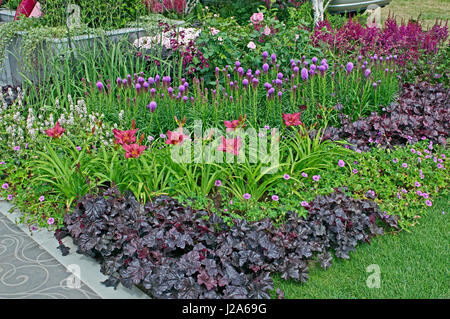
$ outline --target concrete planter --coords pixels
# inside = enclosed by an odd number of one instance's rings
[[[8,77],[10,73],[8,72],[9,68],[9,61],[6,57],[6,53],[4,58],[3,56],[3,60],[1,64],[0,75],[0,86],[8,83],[12,83],[10,77]],[[5,9],[0,9],[0,24],[9,22],[14,21],[15,12]]]
[[[38,77],[39,71],[44,71],[38,61],[34,66],[36,70],[33,74],[24,67],[24,61],[21,53],[22,52],[23,36],[27,33],[23,32],[17,32],[17,33],[6,50],[5,56],[3,57],[4,61],[0,75],[0,85],[7,85],[18,86],[22,84],[24,80],[22,74],[27,78],[34,82]],[[76,58],[78,50],[86,50],[90,48],[101,40],[103,36],[86,34],[69,38],[54,38],[48,39],[42,44],[47,58],[63,55],[71,46]],[[143,36],[147,35],[143,28],[124,28],[105,32],[105,39],[112,42],[117,42],[125,39],[131,42]]]
[[[14,21],[15,11],[13,11],[5,9],[0,9],[0,23],[9,22]]]

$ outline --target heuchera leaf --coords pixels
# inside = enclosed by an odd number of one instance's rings
[[[136,284],[154,298],[269,298],[273,287],[270,273],[281,273],[282,278],[305,282],[308,278],[308,261],[317,257],[323,268],[331,267],[331,250],[335,251],[338,257],[347,258],[350,251],[354,249],[358,242],[367,240],[378,233],[381,228],[375,224],[377,220],[396,226],[395,216],[383,216],[374,202],[351,199],[339,188],[333,194],[318,197],[308,206],[309,216],[305,219],[290,211],[284,224],[276,226],[268,219],[255,222],[233,219],[234,226],[230,227],[217,215],[209,215],[203,211],[195,211],[166,196],[161,196],[142,207],[131,194],[121,195],[117,189],[108,189],[103,196],[87,195],[79,200],[73,213],[65,216],[64,222],[67,229],[60,229],[54,236],[62,243],[60,238],[69,232],[78,248],[77,252],[93,257],[101,262],[101,271],[110,277],[103,284],[115,287],[120,283],[129,288]],[[64,254],[69,252],[60,246]]]

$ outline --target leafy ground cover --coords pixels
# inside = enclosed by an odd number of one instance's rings
[[[102,271],[111,277],[104,284],[115,287],[120,283],[130,288],[133,284],[143,286],[151,296],[158,298],[268,298],[273,286],[270,273],[280,272],[282,278],[305,282],[308,277],[308,260],[316,257],[323,268],[328,269],[332,263],[331,250],[340,258],[349,258],[349,254],[360,241],[369,242],[374,235],[383,233],[383,228],[377,225],[377,220],[397,228],[397,218],[381,213],[374,202],[354,200],[348,197],[340,190],[328,196],[322,196],[305,205],[310,213],[307,218],[299,218],[294,214],[290,214],[286,223],[277,228],[267,219],[258,222],[248,223],[244,220],[230,220],[230,227],[218,215],[209,215],[204,211],[196,212],[189,208],[184,208],[175,201],[167,197],[160,197],[142,207],[134,197],[121,195],[117,189],[108,189],[101,196],[89,195],[80,200],[74,212],[65,217],[66,228],[58,229],[55,235],[59,240],[69,233],[78,246],[78,252],[97,258],[102,263]],[[60,250],[67,255],[67,248],[60,242]]]
[[[350,254],[351,260],[337,260],[329,270],[325,271],[316,267],[311,269],[309,281],[300,286],[294,282],[282,280],[278,277],[274,278],[276,288],[281,289],[285,292],[285,298],[394,298],[428,299],[433,298],[449,298],[449,274],[447,264],[449,253],[447,245],[449,238],[448,230],[450,222],[449,217],[449,197],[448,193],[438,198],[432,207],[423,212],[423,210],[416,211],[421,217],[417,219],[418,225],[409,232],[403,232],[399,234],[388,234],[373,239],[370,245],[362,245],[354,252]],[[374,270],[366,271],[368,266],[378,264],[381,272],[381,281],[380,288],[369,288],[366,284],[368,278]]]

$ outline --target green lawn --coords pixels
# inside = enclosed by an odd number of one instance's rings
[[[449,194],[441,198],[434,200],[432,209],[422,216],[418,225],[412,228],[411,233],[403,232],[396,234],[386,234],[373,239],[371,244],[361,244],[351,255],[351,260],[335,260],[333,265],[329,270],[324,270],[314,267],[310,272],[310,278],[304,285],[291,281],[285,281],[278,277],[274,278],[276,288],[281,288],[285,293],[285,298],[450,298],[450,284],[449,267],[450,253],[449,249],[450,239],[449,233],[450,225]],[[372,264],[380,265],[381,281],[380,288],[368,288],[366,284],[367,278],[374,272],[366,273],[366,268]]]
[[[420,13],[423,24],[427,27],[432,27],[437,18],[444,21],[450,18],[450,0],[392,0],[390,4],[381,9],[382,21],[386,19],[388,15],[394,13],[398,21],[407,20],[410,18],[417,19]]]

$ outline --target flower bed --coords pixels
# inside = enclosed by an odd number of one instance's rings
[[[16,90],[5,88],[0,97],[0,157],[1,195],[23,211],[22,222],[55,230],[63,254],[70,253],[60,240],[67,235],[73,236],[79,252],[99,259],[102,272],[111,277],[104,284],[116,287],[120,282],[127,287],[137,285],[154,298],[268,298],[273,287],[271,276],[278,273],[285,279],[306,282],[309,267],[317,263],[328,269],[333,257],[348,258],[357,245],[383,232],[409,230],[417,223],[419,211],[426,211],[448,187],[446,142],[449,134],[448,85],[423,82],[404,82],[411,74],[410,63],[425,63],[430,52],[435,52],[440,69],[443,65],[441,44],[446,40],[446,26],[437,26],[429,31],[423,31],[414,24],[396,28],[391,21],[384,29],[368,28],[351,21],[341,26],[328,25],[327,31],[318,26],[312,31],[298,21],[293,11],[287,11],[289,18],[269,9],[252,13],[246,27],[230,18],[213,20],[215,13],[202,11],[203,24],[182,26],[202,30],[190,39],[183,39],[187,29],[178,31],[163,22],[158,23],[167,36],[165,43],[170,54],[163,59],[159,44],[140,49],[133,45],[107,44],[101,41],[99,53],[67,50],[78,58],[49,63],[54,69],[37,85],[27,84]],[[339,39],[350,52],[340,57],[333,39]],[[237,53],[228,56],[219,37]],[[292,36],[295,41],[283,41]],[[433,76],[421,74],[433,81]]]

